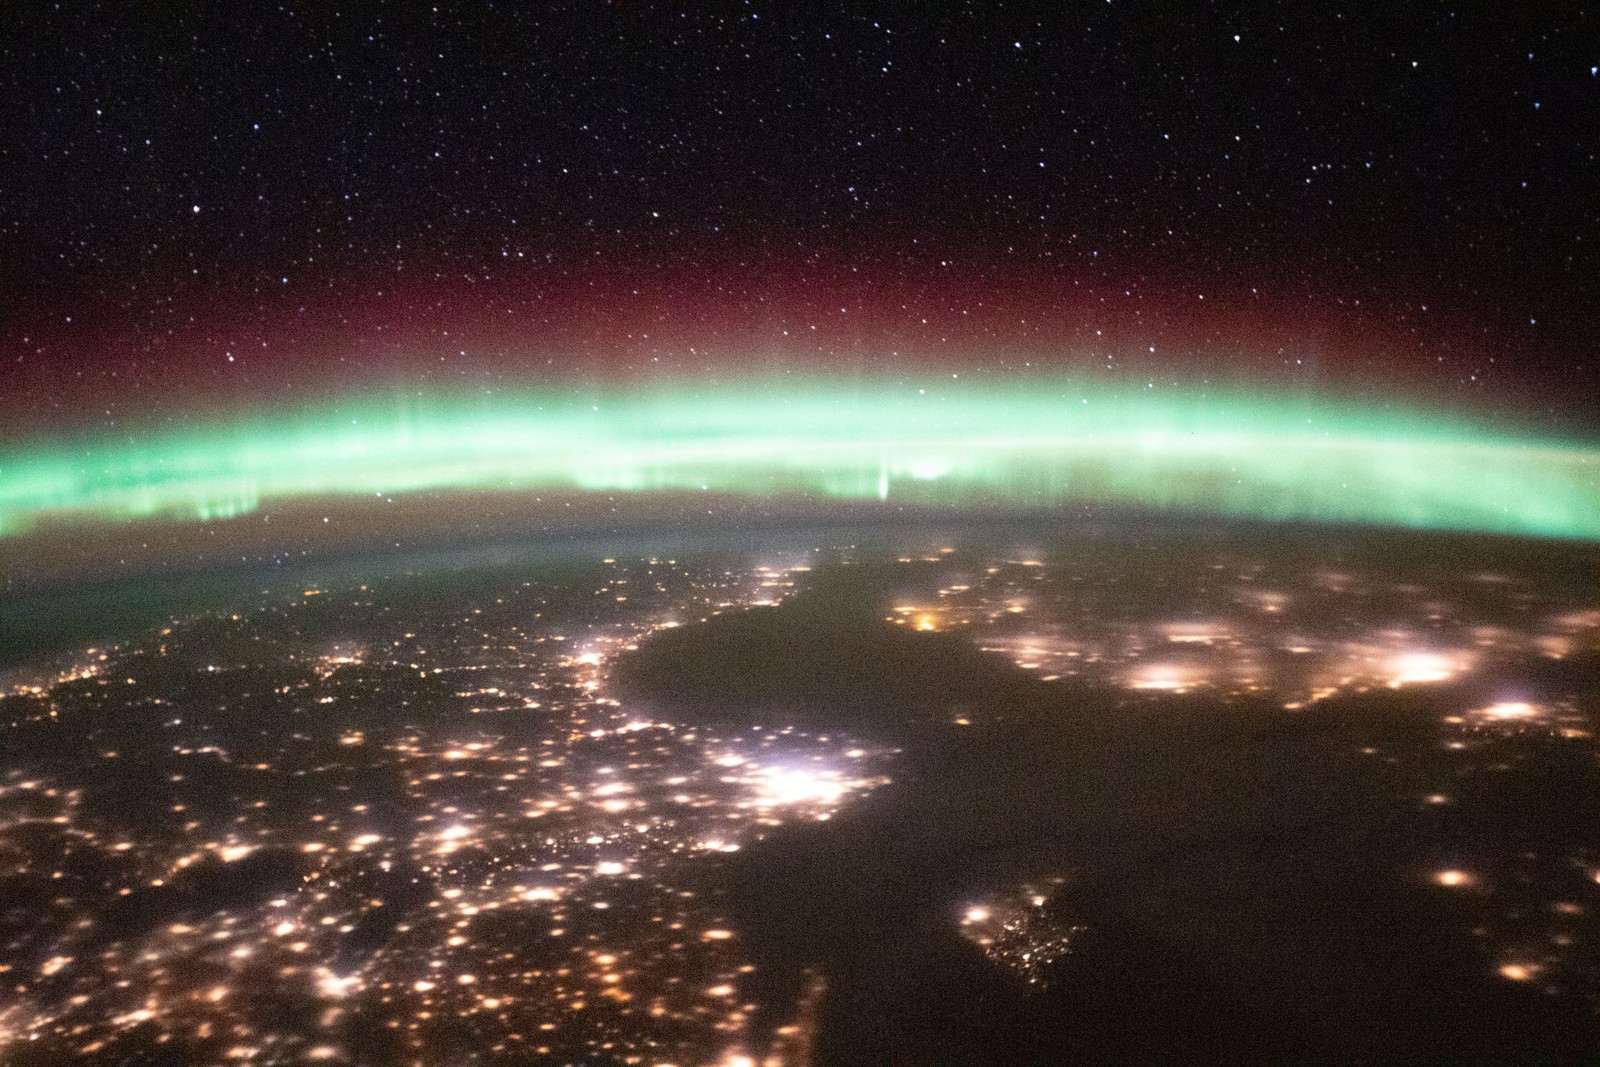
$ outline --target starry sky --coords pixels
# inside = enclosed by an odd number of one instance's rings
[[[1503,413],[1562,434],[1592,434],[1600,401],[1594,318],[1600,304],[1599,25],[1579,4],[1477,5],[1133,4],[938,5],[877,13],[858,5],[443,4],[31,5],[8,8],[0,44],[0,441],[47,428],[189,422],[210,413],[381,388],[498,392],[551,382],[690,381],[748,373],[896,377],[940,373],[1085,375],[1111,391],[1229,382]]]

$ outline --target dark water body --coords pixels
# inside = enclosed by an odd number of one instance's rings
[[[1439,822],[1397,801],[1398,781],[1360,751],[1373,743],[1428,749],[1454,692],[1384,693],[1333,701],[1291,719],[1276,705],[1185,696],[1132,700],[1117,692],[1040,683],[1004,662],[884,623],[877,607],[893,578],[866,566],[834,570],[791,604],[665,634],[619,668],[617,682],[630,699],[720,726],[745,716],[817,729],[844,728],[902,746],[895,783],[824,822],[787,826],[739,855],[730,881],[735,913],[758,963],[756,995],[780,1022],[812,972],[827,979],[816,1055],[823,1064],[1587,1062],[1600,1040],[1586,1002],[1500,979],[1470,935],[1467,910],[1427,887],[1417,872],[1455,836],[1483,850],[1572,846],[1600,824],[1600,779],[1592,760],[1552,750],[1502,782],[1492,801]],[[1086,928],[1038,986],[994,965],[957,932],[966,903],[1018,883],[1064,877],[1048,909],[1059,924]],[[972,728],[951,728],[956,713],[971,718]]]
[[[1461,917],[1405,876],[1416,832],[1335,759],[1333,745],[1251,735],[1219,739],[1211,725],[1176,736],[1146,723],[1052,739],[1031,731],[975,740],[960,751],[915,754],[908,776],[884,795],[826,824],[781,832],[746,854],[734,884],[737,916],[774,995],[807,966],[829,979],[818,1054],[822,1063],[1299,1062],[1583,1062],[1597,1045],[1593,1017],[1585,1004],[1496,979],[1468,935]],[[1068,879],[1050,906],[1062,922],[1087,928],[1040,989],[993,967],[956,934],[953,918],[981,891],[1058,870]]]

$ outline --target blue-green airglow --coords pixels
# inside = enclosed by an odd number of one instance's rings
[[[763,497],[871,499],[968,509],[1088,502],[1271,520],[1350,522],[1600,540],[1600,446],[1507,433],[1447,415],[1250,394],[1144,390],[1128,393],[1059,380],[1026,386],[947,380],[906,385],[747,381],[695,388],[559,390],[496,396],[370,397],[318,409],[262,414],[180,431],[147,428],[115,436],[38,437],[0,457],[0,536],[22,534],[49,520],[225,519],[296,499],[445,490],[721,492]]]

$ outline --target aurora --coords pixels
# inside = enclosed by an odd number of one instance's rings
[[[1085,503],[1273,521],[1328,522],[1600,540],[1600,444],[1552,439],[1446,413],[1299,397],[1179,388],[1122,390],[1059,379],[1025,385],[949,378],[909,383],[741,380],[706,386],[554,388],[495,394],[364,395],[302,409],[252,412],[181,429],[154,425],[101,434],[33,436],[0,457],[0,536],[17,536],[49,524],[225,520],[296,500],[462,490],[529,493],[564,490],[607,494],[727,492],[756,498],[864,500],[968,510]]]

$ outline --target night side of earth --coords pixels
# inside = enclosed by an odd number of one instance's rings
[[[1600,895],[1600,549],[1574,543],[1116,518],[1062,533],[1058,523],[834,522],[809,530],[705,529],[673,540],[569,533],[541,549],[501,543],[465,553],[357,558],[288,576],[272,565],[216,582],[181,615],[158,614],[174,587],[128,588],[127,633],[7,670],[3,712],[4,1043],[7,1062],[594,1062],[689,1064],[1096,1062],[1181,1059],[1236,1062],[1579,1061],[1594,1049]]]

